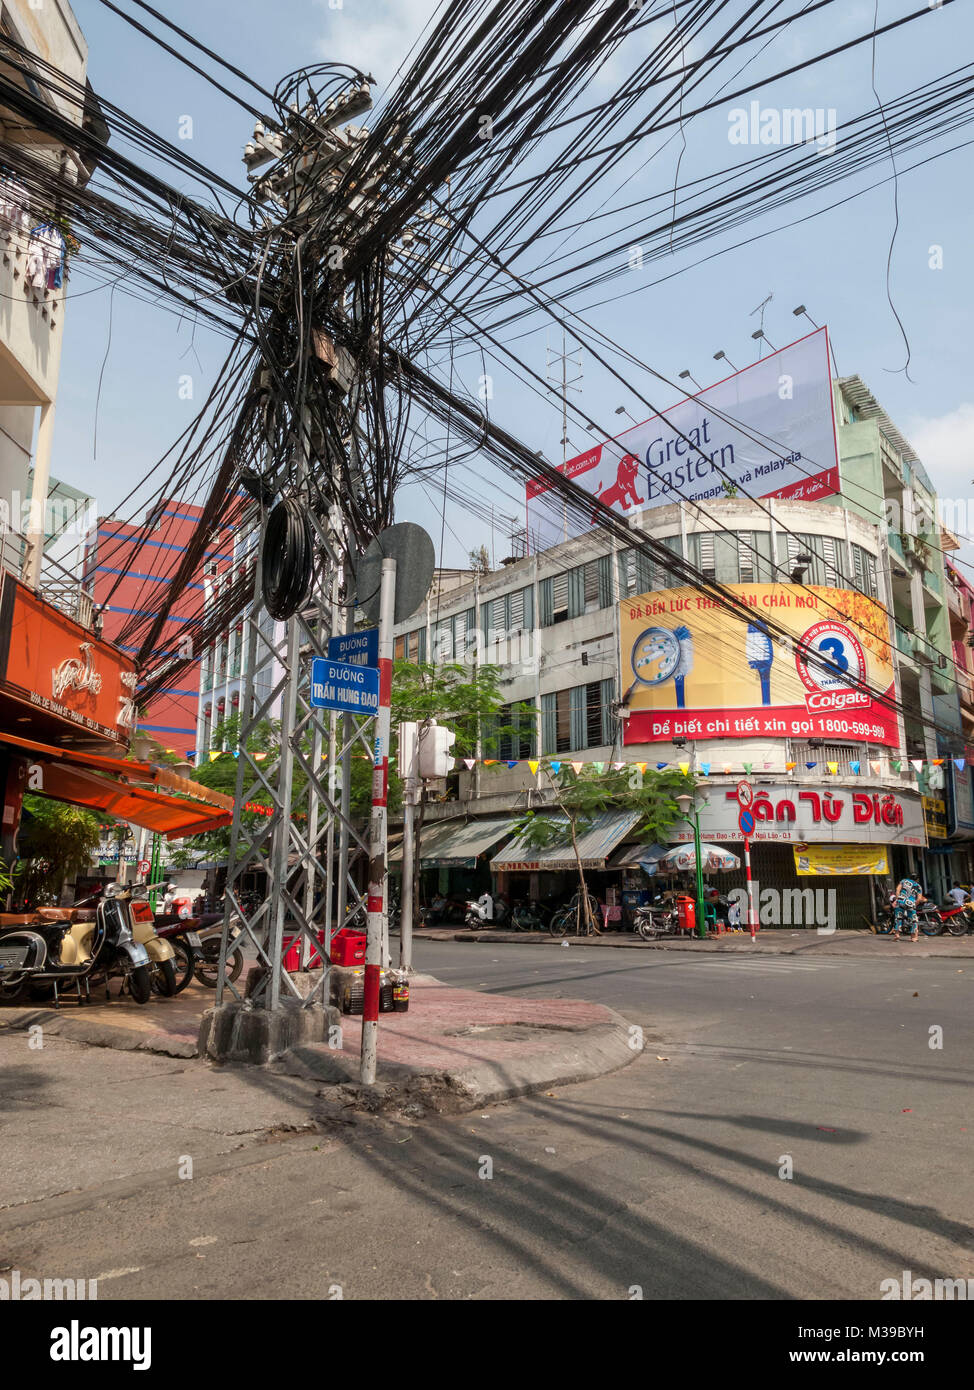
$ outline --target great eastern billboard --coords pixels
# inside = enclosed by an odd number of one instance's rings
[[[826,328],[822,328],[645,422],[568,461],[557,469],[623,518],[682,499],[701,503],[728,495],[728,486],[736,485],[753,497],[815,500],[840,492]],[[540,480],[527,483],[527,528],[533,549],[543,549],[595,525],[596,514],[566,517],[562,502],[551,495],[549,482]]]
[[[889,706],[895,693],[887,613],[874,601],[856,591],[815,586],[756,584],[726,586],[754,614],[751,620],[730,613],[690,586],[651,592],[620,603],[621,677],[630,712],[625,732],[626,745],[685,739],[807,737],[898,746],[896,715]],[[788,635],[770,631],[768,622]]]

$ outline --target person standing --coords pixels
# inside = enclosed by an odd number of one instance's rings
[[[893,936],[901,940],[905,928],[909,930],[909,939],[915,943],[918,939],[918,920],[917,909],[919,904],[926,901],[920,883],[908,877],[904,877],[897,886],[893,899],[894,928]]]
[[[970,899],[970,894],[963,886],[952,884],[948,891],[947,896],[956,906],[961,907]]]

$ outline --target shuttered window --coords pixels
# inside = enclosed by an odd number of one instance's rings
[[[712,579],[716,578],[715,546],[713,533],[699,533],[692,538],[695,544],[697,567],[705,577]]]
[[[750,532],[740,533],[739,541],[738,574],[740,583],[752,583],[756,582],[757,565],[754,550],[754,533]]]

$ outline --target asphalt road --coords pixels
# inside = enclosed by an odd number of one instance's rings
[[[416,964],[447,982],[502,992],[588,998],[612,1005],[644,1032],[634,1064],[605,1078],[465,1116],[396,1123],[368,1118],[200,1156],[192,1181],[178,1181],[174,1167],[130,1166],[101,1184],[88,1172],[81,1190],[0,1211],[0,1262],[27,1272],[98,1277],[100,1298],[133,1297],[557,1298],[764,1299],[879,1299],[881,1281],[910,1270],[915,1277],[974,1278],[971,1085],[974,1045],[970,999],[974,970],[961,961],[871,961],[782,957],[699,959],[688,954],[419,941]],[[174,1157],[191,1142],[172,1115]],[[146,1060],[126,1054],[134,1085]]]

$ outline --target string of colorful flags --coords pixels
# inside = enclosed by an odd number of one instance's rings
[[[603,775],[608,767],[616,773],[628,767],[637,767],[643,775],[651,765],[658,771],[675,768],[686,776],[692,771],[706,778],[713,773],[732,774],[742,772],[750,777],[759,765],[753,761],[717,764],[712,761],[687,760],[675,762],[636,760],[597,761],[545,759],[486,759],[464,758],[459,760],[469,772],[479,763],[483,767],[504,766],[510,771],[525,764],[535,776],[543,763],[556,777],[564,767],[571,767],[577,776],[583,768],[590,767],[598,775]],[[898,775],[906,764],[919,775],[924,767],[940,767],[951,761],[960,773],[969,765],[974,767],[974,758],[910,759],[903,755],[879,759],[849,760],[848,768],[852,775],[861,776],[864,761],[875,776],[884,775],[888,767]],[[801,765],[806,771],[824,767],[829,775],[840,775],[840,764],[836,761],[805,761]],[[208,757],[211,762],[225,756],[237,759],[240,750],[209,750]],[[760,766],[761,771],[774,771],[781,765],[765,760]],[[784,763],[785,772],[795,771],[800,765],[795,760]],[[262,761],[270,755],[266,751],[252,754],[255,761]],[[367,758],[366,753],[353,756]]]

